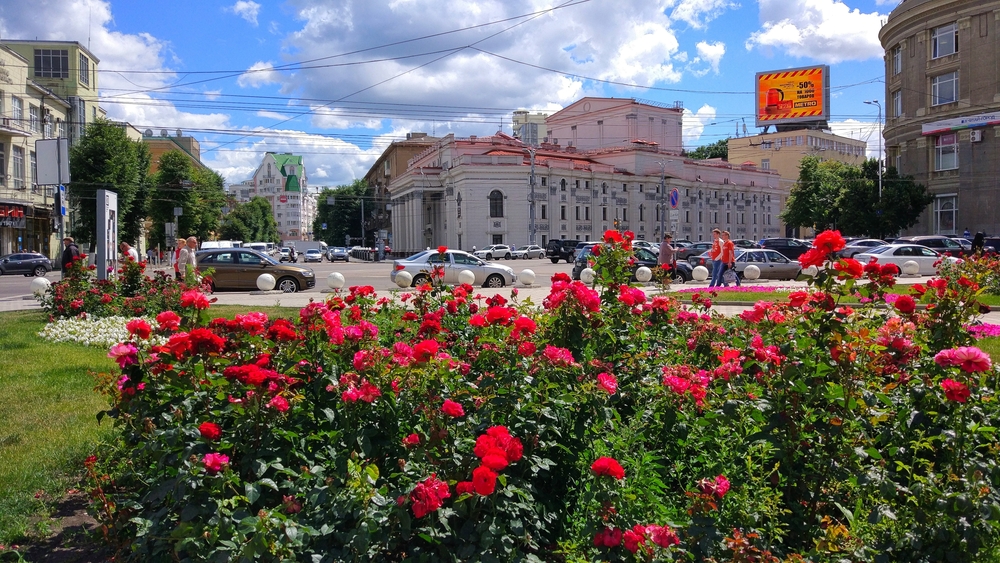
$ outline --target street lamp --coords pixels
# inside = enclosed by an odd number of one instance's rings
[[[535,156],[536,152],[534,148],[526,148],[530,156],[530,173],[529,184],[530,190],[529,203],[529,245],[535,245],[536,237],[535,208]]]
[[[876,105],[878,108],[878,123],[879,127],[878,144],[878,162],[879,184],[879,199],[881,202],[882,194],[882,162],[881,158],[882,148],[882,110],[880,102],[877,100],[873,100],[869,101],[864,101],[865,104],[872,105]]]
[[[665,164],[669,162],[677,162],[673,160],[663,160],[655,162],[661,165],[660,194],[660,216],[659,235],[661,239],[666,234],[664,222],[667,209],[664,200],[666,191],[665,188]]]

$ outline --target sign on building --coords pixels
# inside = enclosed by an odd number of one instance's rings
[[[775,71],[760,72],[756,74],[755,84],[756,102],[756,127],[772,125],[814,123],[828,121],[830,113],[830,100],[829,65],[811,66]]]
[[[108,279],[113,276],[117,269],[118,241],[117,236],[118,224],[117,193],[103,189],[97,191],[97,238],[95,242],[96,248],[96,272],[99,280]]]

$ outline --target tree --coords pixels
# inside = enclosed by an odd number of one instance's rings
[[[245,203],[239,204],[225,217],[220,232],[220,236],[225,239],[238,240],[249,242],[268,242],[281,243],[271,206],[265,198],[257,196]]]
[[[878,191],[878,162],[870,159],[860,167],[836,161],[820,161],[817,157],[809,156],[801,160],[798,183],[792,188],[785,208],[779,216],[785,224],[794,227],[809,227],[819,230],[837,228],[846,236],[868,236],[882,238],[914,225],[925,208],[932,200],[923,186],[915,183],[911,177],[900,177],[893,167],[883,173],[881,198]]]
[[[166,243],[165,246],[172,246],[174,241],[166,241],[164,225],[175,221],[174,208],[181,208],[183,214],[178,217],[178,237],[197,236],[201,241],[210,238],[218,232],[222,208],[226,202],[222,176],[213,171],[194,167],[189,157],[180,151],[166,151],[160,158],[158,164],[159,168],[154,180],[150,198],[149,214],[153,222],[153,228],[150,238],[157,243]]]
[[[728,160],[728,143],[729,137],[710,144],[701,146],[686,154],[687,157],[693,159],[703,159],[720,158],[724,160]]]
[[[375,207],[371,201],[373,194],[364,179],[359,179],[348,185],[343,185],[333,189],[326,188],[318,196],[317,214],[313,226],[313,232],[317,233],[316,238],[331,244],[339,244],[347,236],[360,239],[362,235],[361,229],[362,215],[362,199],[366,199],[366,215],[370,216]],[[365,224],[366,233],[370,234],[370,221]],[[331,197],[333,203],[327,203]],[[322,228],[325,223],[327,228]]]
[[[119,226],[118,236],[120,240],[134,242],[138,240],[146,213],[149,162],[150,158],[148,148],[140,141],[131,141],[122,127],[105,119],[99,119],[87,126],[84,136],[70,150],[70,169],[73,180],[69,187],[69,203],[77,212],[74,220],[73,235],[79,242],[93,242],[97,236],[96,214],[97,190],[106,189],[116,193],[118,198]]]

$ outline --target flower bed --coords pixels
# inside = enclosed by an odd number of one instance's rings
[[[484,561],[694,560],[705,561],[976,561],[998,555],[997,372],[964,327],[977,312],[975,284],[936,279],[884,309],[838,302],[855,291],[881,302],[893,274],[848,260],[780,303],[762,303],[732,319],[710,314],[699,297],[690,309],[668,296],[648,297],[627,285],[630,237],[606,237],[607,247],[597,256],[599,292],[557,273],[542,312],[499,296],[483,300],[472,287],[422,286],[398,302],[377,299],[369,286],[302,308],[297,323],[256,313],[209,321],[207,300],[190,298],[176,314],[163,312],[152,326],[133,322],[130,342],[114,348],[123,376],[109,379],[110,410],[122,437],[109,454],[88,461],[94,504],[122,558],[133,560]],[[836,251],[838,235],[822,234],[810,261]],[[168,339],[162,346],[145,343],[154,334]]]

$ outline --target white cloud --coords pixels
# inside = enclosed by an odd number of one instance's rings
[[[681,0],[673,10],[669,16],[673,19],[683,21],[687,23],[692,27],[698,29],[703,29],[711,21],[720,15],[726,10],[732,8],[739,8],[738,4],[725,0]]]
[[[222,93],[221,88],[216,90],[207,90],[202,93],[208,100],[215,100],[219,98]]]
[[[706,125],[716,120],[716,108],[704,103],[695,113],[685,107],[683,116],[682,131],[683,145],[686,147],[694,147],[700,144],[699,140]]]
[[[703,41],[696,45],[698,56],[693,59],[688,67],[690,72],[697,76],[704,76],[711,71],[719,75],[719,64],[726,51],[725,44],[721,42],[710,43]]]
[[[885,143],[879,144],[880,129],[877,121],[863,121],[852,119],[848,119],[843,121],[832,121],[828,124],[831,132],[837,135],[848,138],[866,141],[866,152],[868,158],[878,158],[880,147],[884,155]]]
[[[261,110],[256,112],[256,116],[267,119],[282,120],[282,121],[287,120],[291,118],[291,116],[284,114],[272,111],[265,110]]]
[[[281,76],[274,69],[273,63],[261,61],[253,64],[249,69],[238,78],[237,84],[242,87],[249,87],[258,88],[265,85],[279,83],[281,82]]]
[[[852,9],[840,0],[759,0],[762,27],[751,34],[745,44],[747,50],[757,49],[765,51],[776,49],[796,57],[806,57],[828,63],[836,63],[847,60],[863,60],[880,57],[884,54],[878,39],[881,22],[886,16],[876,13],[863,13],[858,9]]]
[[[258,22],[257,17],[261,7],[261,5],[256,2],[244,0],[238,0],[234,5],[224,9],[227,11],[235,14],[250,23],[255,27],[258,26]]]

